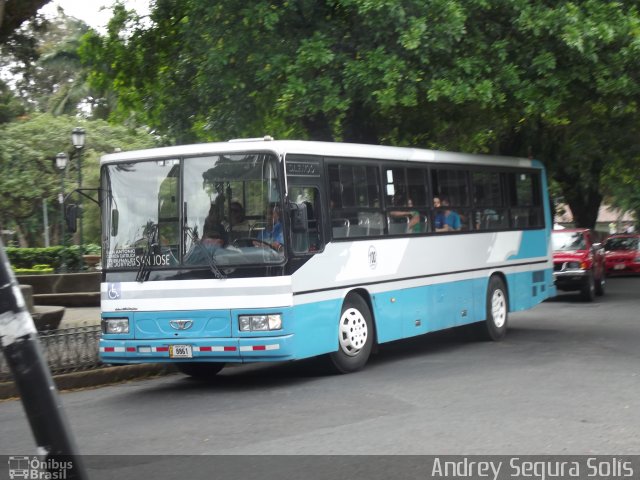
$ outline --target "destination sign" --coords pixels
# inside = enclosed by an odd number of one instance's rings
[[[288,176],[311,177],[320,177],[320,167],[318,162],[300,162],[294,161],[292,162],[286,162],[286,172]]]

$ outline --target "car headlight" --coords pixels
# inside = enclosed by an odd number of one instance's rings
[[[129,333],[129,318],[102,318],[102,329],[103,333],[108,334],[125,334]]]
[[[568,262],[566,266],[567,269],[580,269],[581,265],[580,262]]]
[[[238,315],[240,331],[263,331],[282,330],[282,314],[265,314],[263,315]]]

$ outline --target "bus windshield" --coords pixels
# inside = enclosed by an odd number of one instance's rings
[[[212,268],[232,266],[281,263],[284,259],[281,201],[276,157],[272,154],[253,153],[202,156],[106,165],[102,174],[103,216],[103,247],[106,254],[104,267],[108,270],[187,268]]]

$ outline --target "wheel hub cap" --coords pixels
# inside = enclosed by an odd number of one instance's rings
[[[339,341],[342,351],[349,356],[353,356],[357,355],[366,343],[368,332],[367,324],[362,314],[356,309],[350,308],[343,312],[340,323]]]
[[[491,310],[494,323],[496,327],[500,328],[505,325],[507,308],[506,305],[506,300],[504,294],[501,290],[495,290],[493,293]]]

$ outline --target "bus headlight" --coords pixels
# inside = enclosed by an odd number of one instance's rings
[[[108,334],[129,334],[129,318],[102,318],[102,329],[103,333]]]
[[[238,315],[240,331],[263,331],[282,330],[282,314],[269,314],[267,315]]]

